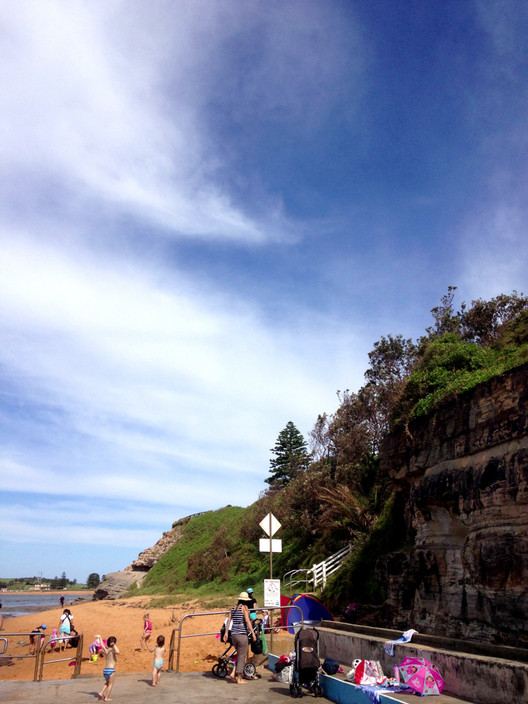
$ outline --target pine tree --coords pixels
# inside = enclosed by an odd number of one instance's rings
[[[86,583],[86,587],[91,589],[95,589],[99,584],[101,580],[98,573],[90,573],[90,574],[87,579]]]
[[[307,450],[307,444],[303,436],[293,423],[290,420],[279,434],[274,447],[270,451],[276,456],[270,460],[270,472],[272,476],[264,480],[274,488],[279,488],[288,484],[293,477],[306,469],[310,461],[311,457]]]

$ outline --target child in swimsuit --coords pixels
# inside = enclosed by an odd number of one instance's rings
[[[152,630],[152,624],[149,618],[149,613],[145,613],[143,618],[144,620],[143,629],[143,633],[140,640],[140,644],[141,650],[145,649],[149,649],[148,645],[148,641],[150,637]],[[143,647],[145,644],[145,648]]]
[[[152,679],[152,685],[153,687],[160,684],[161,669],[162,669],[164,662],[165,646],[164,648],[165,641],[165,637],[161,635],[157,637],[157,645],[153,648],[148,650],[155,653],[154,658],[153,664]]]
[[[111,701],[109,696],[113,687],[115,672],[115,668],[117,660],[117,654],[119,654],[119,650],[116,644],[117,638],[111,635],[107,640],[105,645],[100,635],[96,635],[95,637],[105,654],[106,658],[105,666],[103,670],[103,676],[105,680],[105,684],[98,696],[99,700],[106,701]]]
[[[59,648],[59,639],[57,634],[57,630],[58,629],[54,628],[53,633],[50,639],[49,644],[50,652],[54,651],[56,647]]]
[[[42,645],[44,643],[45,637],[44,631],[46,630],[46,626],[47,625],[43,624],[33,629],[30,635],[30,641],[28,655],[36,655],[39,649]]]

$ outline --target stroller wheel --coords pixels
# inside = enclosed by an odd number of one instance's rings
[[[217,676],[218,678],[218,672],[219,664],[217,663],[212,667],[212,671],[213,675]]]
[[[290,695],[294,698],[296,698],[296,689],[294,684],[290,684]]]
[[[254,677],[256,672],[256,668],[254,664],[249,662],[244,665],[244,668],[243,673],[246,678],[250,678]]]
[[[316,684],[315,687],[315,696],[320,697],[324,696],[323,695],[322,687],[318,684]]]
[[[221,663],[222,664],[218,664],[218,666],[216,674],[219,678],[225,678],[227,674],[228,670],[228,669],[225,665]]]

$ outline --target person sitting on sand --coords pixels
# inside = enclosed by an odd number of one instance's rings
[[[147,612],[143,617],[144,622],[143,627],[143,633],[140,640],[140,644],[141,650],[145,649],[149,649],[148,645],[148,641],[151,635],[152,631],[152,624],[149,619],[149,615]]]
[[[165,642],[165,638],[162,634],[157,637],[157,642],[156,646],[152,648],[148,648],[150,652],[155,652],[153,664],[152,679],[152,685],[153,687],[160,684],[161,669],[162,669],[164,662],[165,647],[164,646]]]
[[[89,645],[89,651],[91,658],[91,662],[96,662],[98,658],[99,654],[102,650],[102,647],[99,641],[96,639]],[[103,643],[106,647],[107,642],[104,638]]]
[[[105,654],[106,659],[103,671],[103,676],[105,680],[105,684],[98,696],[99,700],[106,701],[111,701],[109,696],[113,687],[117,657],[119,650],[116,643],[117,641],[116,637],[112,636],[108,637],[105,645],[100,635],[96,635],[95,637]]]

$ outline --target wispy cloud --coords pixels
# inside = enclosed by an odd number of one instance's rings
[[[172,65],[163,65],[168,56],[148,38],[148,26],[141,26],[148,10],[125,3],[94,3],[90,8],[80,3],[69,3],[53,0],[46,4],[20,2],[15,9],[4,4],[2,10],[5,33],[3,87],[0,99],[7,131],[0,144],[5,177],[39,177],[43,189],[46,179],[67,191],[74,190],[78,207],[98,205],[136,216],[177,236],[205,236],[256,242],[278,236],[277,211],[266,228],[235,204],[218,179],[212,178],[219,166],[216,154],[211,149],[190,90],[170,94],[170,108],[164,90],[171,81],[178,90],[186,82],[200,81],[204,66],[192,65],[192,59],[199,54],[197,45],[185,38],[185,12],[170,12],[173,22],[158,21],[155,28],[161,46],[179,46]],[[129,10],[136,19],[131,36],[122,30],[130,25]],[[200,37],[190,32],[196,43]]]

